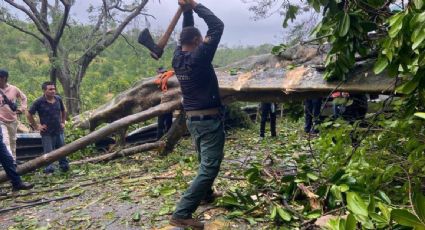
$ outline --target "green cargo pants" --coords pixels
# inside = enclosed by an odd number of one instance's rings
[[[202,200],[212,194],[212,185],[219,171],[222,160],[224,155],[223,151],[225,139],[225,135],[222,121],[219,119],[196,121],[191,121],[187,120],[187,126],[195,144],[200,164],[197,175],[186,192],[185,192],[178,205],[173,215],[174,218],[187,219],[192,217],[192,213],[196,210]]]

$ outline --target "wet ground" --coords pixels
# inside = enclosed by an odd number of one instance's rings
[[[10,193],[6,196],[0,197],[0,229],[176,229],[168,225],[168,220],[176,204],[196,173],[198,163],[190,139],[186,137],[172,154],[164,158],[158,157],[155,152],[144,153],[102,164],[94,164],[72,165],[71,171],[67,173],[56,172],[52,175],[46,176],[40,171],[25,177],[25,181],[30,181],[36,184],[34,190]],[[218,190],[225,191],[234,186],[243,186],[246,182],[243,172],[252,162],[261,162],[268,165],[266,157],[274,152],[276,147],[284,144],[281,139],[267,138],[263,140],[256,137],[256,133],[248,133],[245,129],[237,132],[247,136],[242,137],[238,134],[230,134],[226,140],[225,159],[215,185]],[[250,223],[243,219],[230,219],[226,216],[232,211],[214,205],[200,206],[194,215],[206,221],[206,229],[270,229],[270,223],[266,222]],[[272,163],[286,169],[284,173],[292,174],[296,172],[296,166],[289,158],[281,161]],[[7,184],[1,184],[0,188],[5,191],[9,191],[11,187]],[[32,207],[18,208],[26,205],[33,205]],[[16,210],[4,211],[9,208],[17,208]],[[47,203],[35,205],[43,201]]]

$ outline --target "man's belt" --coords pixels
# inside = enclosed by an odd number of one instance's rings
[[[219,108],[209,108],[211,109],[200,110],[188,111],[186,112],[187,118],[187,119],[191,121],[195,121],[210,120],[221,119],[220,111]]]
[[[214,115],[203,115],[193,116],[187,117],[187,120],[192,121],[196,121],[213,120],[220,120],[221,118],[222,117],[218,114]]]
[[[208,109],[200,110],[186,111],[186,115],[189,117],[193,116],[208,115],[216,115],[220,113],[220,112],[219,108],[212,108]]]

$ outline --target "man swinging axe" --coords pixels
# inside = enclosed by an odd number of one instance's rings
[[[188,129],[194,141],[198,153],[200,165],[196,176],[178,204],[170,220],[170,224],[179,227],[190,227],[194,229],[203,229],[205,224],[193,218],[192,214],[202,202],[212,202],[219,194],[213,192],[212,187],[214,181],[219,171],[224,154],[223,152],[225,137],[221,112],[222,105],[219,93],[218,81],[213,67],[212,62],[223,32],[224,26],[223,22],[212,13],[209,9],[193,0],[178,0],[178,4],[184,9],[183,29],[180,35],[179,44],[175,50],[172,65],[181,87],[183,98],[183,107],[187,115],[186,121]],[[199,30],[194,27],[193,11],[204,20],[208,27],[208,30],[204,40]]]

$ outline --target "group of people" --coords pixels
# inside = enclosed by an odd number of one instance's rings
[[[368,108],[368,97],[364,94],[350,94],[346,92],[334,92],[331,96],[333,111],[332,119],[342,118],[349,122],[353,122],[356,120],[364,119]],[[323,98],[319,97],[320,98],[312,98],[304,100],[304,116],[305,120],[304,127],[304,132],[310,134],[318,134],[318,126],[321,120]],[[260,131],[260,138],[264,138],[266,121],[270,119],[270,130],[272,138],[276,136],[276,113],[277,103],[263,102],[260,105],[261,116]]]
[[[213,191],[212,186],[214,181],[218,174],[224,155],[224,150],[225,135],[223,123],[222,104],[219,93],[218,81],[213,67],[212,62],[223,32],[224,26],[223,22],[212,13],[209,9],[193,0],[177,0],[183,11],[183,28],[179,40],[179,44],[175,50],[172,65],[181,88],[183,99],[183,107],[186,113],[186,123],[198,154],[200,164],[197,174],[177,205],[175,210],[170,220],[170,224],[179,227],[190,227],[194,229],[203,229],[204,223],[196,219],[192,215],[200,204],[211,202],[221,194]],[[307,100],[305,106],[306,121],[305,132],[316,132],[314,123],[318,121],[321,109],[322,99],[317,99]],[[271,135],[276,137],[276,103],[263,103],[261,107],[262,114],[260,136],[264,137],[267,114],[271,119]],[[206,22],[209,29],[204,39],[199,30],[194,27],[193,11]]]
[[[16,170],[17,164],[16,151],[16,147],[18,120],[18,115],[25,114],[31,127],[36,131],[40,132],[44,153],[47,153],[64,145],[64,131],[66,116],[65,108],[61,98],[56,93],[56,87],[54,82],[44,82],[41,86],[43,91],[43,95],[34,101],[27,112],[27,96],[17,87],[8,83],[9,73],[6,69],[0,69],[0,138],[0,158],[1,164],[5,172],[12,184],[12,191],[32,189],[32,184],[23,182]],[[60,169],[65,172],[69,170],[69,164],[67,158],[59,159]],[[45,173],[53,173],[55,169],[54,165],[50,164],[44,170]],[[39,122],[37,123],[34,117],[38,113]],[[5,194],[0,191],[0,194]]]
[[[186,114],[186,124],[195,144],[196,149],[198,153],[200,165],[196,176],[182,197],[170,219],[170,225],[182,227],[190,227],[194,229],[203,229],[204,223],[192,217],[192,215],[201,203],[210,203],[221,194],[212,189],[213,183],[218,174],[224,155],[224,150],[225,135],[223,121],[223,112],[217,77],[213,67],[212,62],[220,41],[224,28],[223,22],[218,18],[205,6],[193,0],[178,0],[178,4],[183,10],[183,28],[180,35],[179,44],[175,50],[172,65],[176,76],[180,84],[183,98],[182,104]],[[0,144],[0,157],[1,163],[13,185],[13,190],[31,189],[34,185],[22,181],[16,170],[16,135],[17,113],[26,113],[30,125],[41,134],[44,152],[47,153],[54,149],[61,147],[64,143],[64,136],[63,132],[66,115],[62,100],[56,93],[55,83],[47,82],[42,84],[43,95],[34,102],[26,112],[27,98],[18,88],[7,83],[9,75],[7,71],[0,70],[0,90],[7,99],[1,101],[0,112],[0,119],[4,131],[0,138],[5,139]],[[193,11],[208,25],[208,30],[204,39],[194,24]],[[168,129],[172,118],[172,114],[159,117],[159,137]],[[68,160],[64,158],[59,161],[60,170],[65,171],[69,170]],[[49,165],[43,172],[50,173],[54,171],[53,165]],[[20,107],[15,110],[16,99],[20,99]],[[36,123],[34,116],[38,112],[40,123]]]
[[[304,106],[305,124],[304,129],[305,133],[318,133],[317,127],[318,121],[319,123],[322,102],[322,98],[316,98],[314,99],[308,99],[304,101]],[[270,129],[271,137],[276,137],[276,117],[277,104],[272,102],[261,102],[259,108],[261,113],[260,130],[260,138],[265,138],[265,131],[266,123],[269,119],[270,123]]]
[[[196,176],[192,181],[189,187],[183,195],[170,219],[170,224],[179,227],[189,227],[195,229],[204,229],[204,223],[196,219],[192,215],[201,203],[209,203],[222,194],[213,191],[212,185],[219,172],[224,153],[225,132],[224,131],[222,105],[217,78],[212,63],[224,29],[224,23],[205,6],[193,0],[177,0],[183,11],[183,27],[179,39],[179,43],[174,52],[172,66],[180,85],[183,99],[182,103],[186,114],[186,124],[194,143],[199,159],[199,168]],[[42,137],[44,152],[46,153],[65,144],[63,132],[66,115],[62,100],[56,93],[55,83],[47,82],[42,85],[44,94],[34,102],[27,113],[28,119],[33,128],[39,131]],[[0,143],[0,157],[1,163],[12,182],[14,190],[30,189],[33,185],[22,182],[16,171],[16,156],[15,152],[16,144],[12,144],[16,139],[16,111],[25,112],[26,106],[26,97],[19,89],[7,83],[8,74],[3,69],[0,73],[0,89],[13,104],[17,98],[21,98],[21,107],[14,112],[12,106],[4,99],[0,108],[0,117],[2,128],[9,134],[3,134],[5,141]],[[263,103],[261,107],[262,115],[260,136],[264,137],[266,117],[270,114],[272,130],[271,135],[276,137],[276,103]],[[306,101],[306,124],[305,131],[309,132],[315,129],[312,121],[319,115],[321,100]],[[169,127],[172,120],[172,113],[158,118],[159,128],[159,138]],[[193,11],[208,25],[208,30],[204,39],[194,24]],[[70,170],[67,159],[63,157],[60,161],[60,169],[64,171]],[[51,164],[45,169],[46,173],[53,172],[54,168]],[[36,124],[33,116],[38,113],[40,120],[40,124]],[[9,150],[5,145],[9,141]]]

